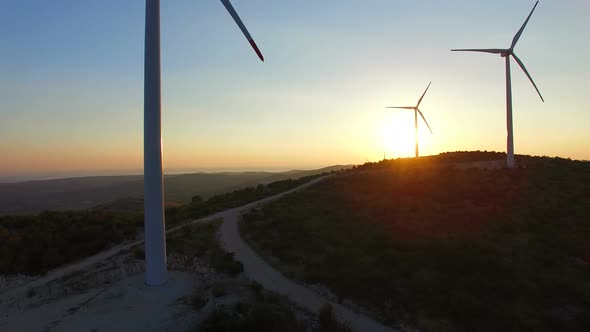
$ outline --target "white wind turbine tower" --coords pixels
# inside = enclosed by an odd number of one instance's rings
[[[496,54],[500,54],[501,57],[505,57],[506,69],[506,90],[507,124],[507,167],[511,168],[515,166],[514,153],[513,124],[512,115],[512,97],[511,84],[510,57],[512,56],[516,62],[524,72],[533,85],[543,102],[544,100],[531,76],[523,63],[514,52],[514,48],[518,41],[534,11],[537,6],[539,1],[537,1],[529,15],[522,26],[518,31],[514,37],[510,48],[506,49],[454,49],[450,51],[458,51],[479,52]]]
[[[161,85],[160,34],[160,0],[146,0],[145,35],[144,99],[144,200],[145,258],[146,265],[145,280],[146,284],[154,286],[166,283],[168,279],[166,260],[166,250],[163,183],[162,164],[161,113]],[[263,56],[231,4],[228,0],[220,0],[233,18],[261,60],[264,61]]]
[[[388,107],[386,108],[407,109],[414,110],[415,116],[415,155],[417,159],[419,156],[419,148],[418,127],[418,113],[421,116],[431,133],[432,134],[433,133],[431,129],[422,112],[420,111],[419,106],[427,92],[431,84],[431,82],[430,82],[423,94],[420,98],[416,106],[393,107]]]

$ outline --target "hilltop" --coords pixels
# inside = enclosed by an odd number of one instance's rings
[[[303,191],[285,197],[246,214],[240,225],[243,237],[259,254],[288,277],[321,290],[339,302],[355,309],[368,312],[383,323],[399,328],[410,327],[422,331],[584,331],[590,329],[590,202],[590,163],[558,158],[517,156],[518,168],[504,169],[505,154],[490,152],[453,152],[430,157],[389,160],[354,167]]]

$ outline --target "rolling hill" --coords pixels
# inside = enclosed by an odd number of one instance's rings
[[[113,202],[127,199],[129,203],[143,195],[143,175],[127,175],[125,176],[104,176],[82,177],[0,184],[0,215],[37,213],[47,210],[79,210],[91,208]],[[287,179],[296,179],[302,177],[352,167],[344,165],[337,165],[315,170],[296,170],[285,172],[237,172],[201,173],[166,175],[164,179],[165,197],[168,204],[184,204],[190,202],[193,195],[198,195],[204,198],[208,198],[214,195],[260,184],[266,184]]]
[[[341,302],[363,310],[382,322],[398,328],[422,331],[590,331],[590,163],[559,158],[518,156],[519,168],[505,169],[505,153],[459,152],[415,159],[390,160],[362,165],[341,173],[313,186],[270,203],[245,215],[240,224],[240,230],[247,242],[271,264],[290,278],[328,290]]]

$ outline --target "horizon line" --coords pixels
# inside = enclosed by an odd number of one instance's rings
[[[0,174],[0,184],[5,184],[23,182],[52,180],[78,178],[93,177],[126,176],[142,176],[144,173],[142,168],[137,169],[92,170],[84,171],[58,171],[36,172]],[[193,174],[238,173],[259,172],[278,173],[294,171],[300,171],[315,170],[329,167],[355,165],[354,163],[335,164],[320,166],[294,167],[237,167],[233,168],[223,167],[217,168],[213,167],[199,168],[172,168],[164,171],[164,175],[172,175]]]

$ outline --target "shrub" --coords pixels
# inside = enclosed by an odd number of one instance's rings
[[[136,225],[142,221],[142,215],[109,213],[101,211],[55,212],[46,211],[38,215],[24,216],[0,216],[0,273],[13,274],[20,273],[32,275],[43,273],[58,266],[89,256],[107,248],[108,246],[121,241],[126,238],[131,239],[135,237],[136,231]]]
[[[296,319],[294,314],[287,306],[278,304],[270,304],[262,302],[263,303],[257,303],[248,309],[242,306],[240,309],[241,314],[228,310],[218,309],[207,319],[202,324],[198,330],[202,332],[216,332],[220,331],[235,332],[274,332],[278,331],[291,332],[304,332],[307,330]],[[247,310],[246,314],[242,310]]]

